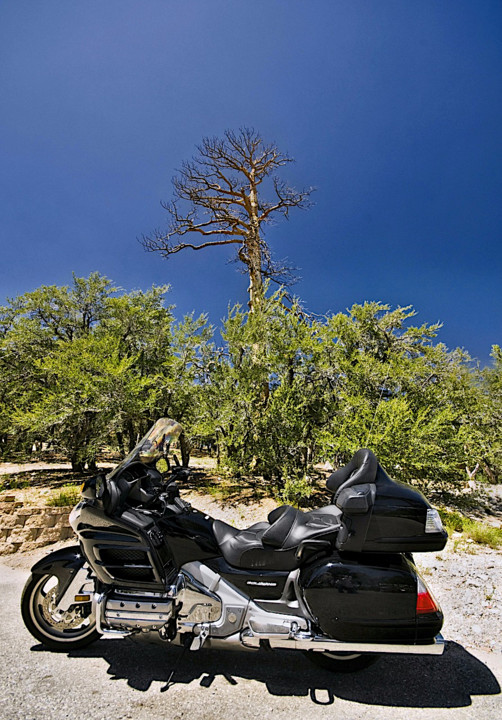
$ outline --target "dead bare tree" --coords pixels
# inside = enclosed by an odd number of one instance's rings
[[[264,226],[271,223],[277,215],[283,215],[287,220],[291,207],[305,208],[310,205],[311,188],[298,191],[288,185],[275,174],[277,170],[292,161],[290,157],[280,152],[275,144],[266,144],[259,133],[252,129],[244,128],[237,133],[227,130],[222,138],[204,138],[191,161],[183,163],[178,175],[173,178],[173,201],[162,204],[172,218],[166,233],[156,231],[151,235],[142,237],[141,241],[147,251],[159,252],[165,258],[187,248],[196,250],[225,245],[237,244],[236,260],[242,262],[249,277],[249,310],[256,308],[262,295],[264,278],[269,278],[287,286],[293,281],[292,268],[273,261],[269,246],[264,238]],[[183,239],[200,237],[199,243]],[[268,178],[268,187],[264,190],[262,184]],[[263,197],[268,190],[272,199]]]

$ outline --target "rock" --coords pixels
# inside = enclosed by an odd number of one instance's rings
[[[0,547],[0,555],[7,555],[16,553],[19,548],[19,544],[17,543],[10,543],[6,542],[8,543],[3,543]]]
[[[13,528],[17,525],[16,516],[15,514],[10,514],[8,515],[3,515],[1,519],[1,522],[2,528]]]

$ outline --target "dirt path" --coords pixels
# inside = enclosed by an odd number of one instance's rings
[[[71,470],[71,464],[62,462],[53,462],[49,463],[45,462],[38,462],[16,463],[5,462],[0,464],[0,475],[9,475],[21,473],[28,473],[43,470]]]

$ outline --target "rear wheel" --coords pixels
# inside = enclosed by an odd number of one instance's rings
[[[310,660],[317,665],[334,672],[347,673],[359,671],[373,664],[378,659],[378,655],[347,652],[333,652],[327,651],[323,652],[317,651],[306,651],[305,653]]]
[[[75,604],[66,611],[58,610],[56,602],[58,594],[59,581],[56,575],[49,573],[41,575],[32,575],[26,584],[22,594],[21,605],[22,617],[27,628],[34,637],[43,644],[53,650],[60,651],[67,651],[84,647],[98,639],[100,635],[97,631],[91,603]]]

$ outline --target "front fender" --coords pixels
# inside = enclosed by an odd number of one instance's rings
[[[79,546],[70,546],[55,551],[38,561],[31,569],[32,575],[39,575],[50,574],[54,575],[58,578],[59,582],[57,602],[60,600],[76,573],[82,568],[86,561],[86,559],[82,553]]]

